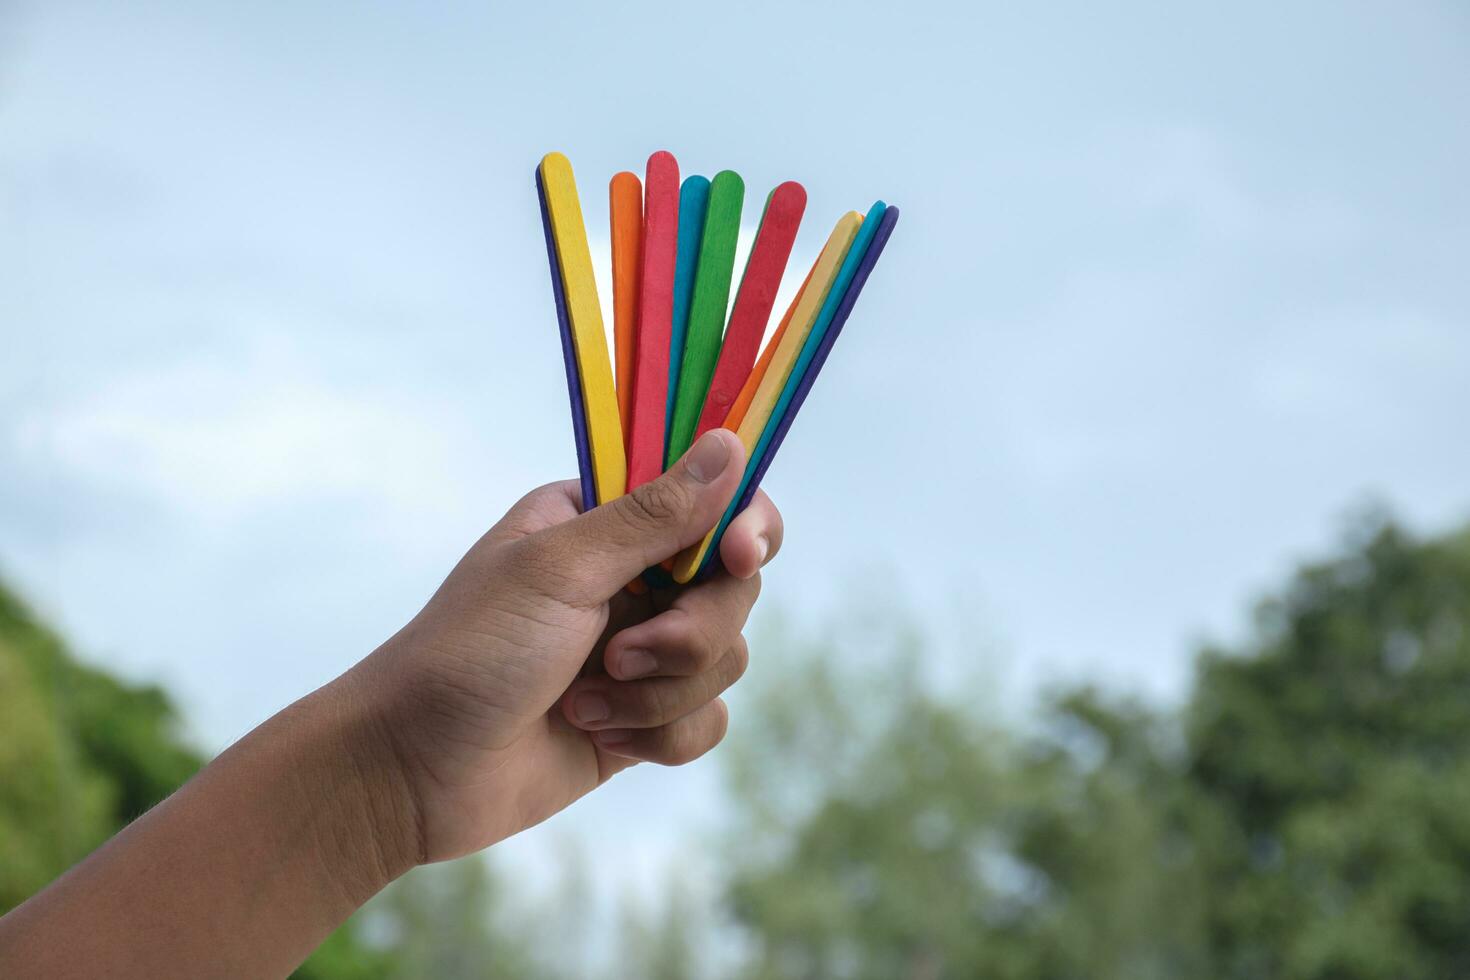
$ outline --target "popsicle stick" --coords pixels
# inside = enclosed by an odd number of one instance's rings
[[[718,565],[719,542],[731,520],[749,505],[841,332],[890,236],[899,216],[898,208],[884,208],[882,219],[869,215],[878,226],[872,240],[868,245],[835,313],[831,324],[818,343],[808,366],[795,387],[777,408],[779,420],[767,428],[755,454],[753,472],[749,466],[741,489],[721,520],[701,561],[700,578],[707,577]]]
[[[625,447],[630,442],[635,369],[643,229],[643,189],[637,175],[625,171],[614,175],[609,184],[609,212],[613,288],[615,384]]]
[[[681,368],[690,307],[711,182],[703,176],[689,176],[681,187],[679,201],[678,239],[666,406],[665,447],[672,427],[679,374]]]
[[[678,165],[672,154],[660,150],[648,158],[646,169],[641,279],[636,340],[637,357],[633,380],[633,397],[629,421],[629,454],[628,491],[658,476],[663,470],[666,428],[667,386],[675,283],[680,195]]]
[[[733,503],[717,526],[710,546],[702,561],[701,574],[706,574],[714,568],[720,540],[730,521],[748,506],[786,436],[849,316],[899,217],[899,208],[887,207],[846,291],[829,327],[821,339],[808,366],[784,408],[778,404],[780,419],[757,446],[755,467],[744,482]]]
[[[857,238],[866,222],[855,212],[849,212],[839,220],[820,256],[811,283],[756,392],[751,404],[737,431],[746,450],[746,470],[740,493],[744,492],[758,464],[762,438],[811,338],[821,339],[819,332],[829,323],[845,287],[843,273],[849,281],[861,254],[861,248],[872,235]],[[676,559],[673,575],[677,582],[687,583],[701,567],[727,521],[722,518],[721,524],[710,531],[698,545],[681,553]],[[732,517],[739,493],[724,516]]]
[[[722,424],[752,369],[806,205],[806,191],[799,183],[788,181],[775,188],[770,195],[755,238],[722,342],[718,359],[695,432],[695,440],[706,431]]]
[[[693,175],[685,179],[681,187],[673,317],[671,327],[669,378],[667,396],[664,469],[673,463],[668,453],[689,314],[708,204],[710,180],[702,176]],[[672,568],[672,559],[666,559],[660,568],[648,570],[644,575],[657,588],[672,586],[673,582],[668,573]]]
[[[550,153],[541,162],[541,172],[565,293],[582,392],[598,504],[606,503],[626,492],[626,459],[611,366],[583,218],[571,165],[562,153]]]
[[[690,446],[718,355],[729,298],[744,190],[743,180],[734,171],[719,172],[712,181],[690,309],[673,419],[664,465],[672,465]]]
[[[556,250],[541,173],[538,166],[535,177],[541,216],[544,231],[565,369],[579,473],[582,508],[584,512],[597,505],[583,402],[582,390],[567,310],[560,266]]]
[[[809,270],[772,337],[765,347],[727,415],[723,426],[736,432],[753,399],[755,392],[769,365],[810,282],[816,264]]]
[[[736,431],[745,447],[748,460],[758,441],[764,426],[800,356],[804,344],[818,321],[862,224],[862,216],[855,212],[848,212],[838,221],[823,248],[813,269],[811,282],[803,294],[793,318],[775,351],[766,372],[757,388],[751,404]]]

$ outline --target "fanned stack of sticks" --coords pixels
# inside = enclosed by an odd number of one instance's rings
[[[561,338],[585,510],[615,498],[658,476],[707,430],[721,426],[737,433],[748,454],[741,487],[716,528],[666,568],[648,570],[650,584],[686,583],[717,565],[718,541],[732,518],[748,505],[816,379],[897,222],[899,210],[878,200],[865,215],[849,211],[839,219],[764,351],[760,347],[806,204],[806,190],[796,182],[785,182],[770,192],[732,307],[729,301],[744,192],[741,176],[726,169],[711,179],[691,175],[680,184],[678,165],[671,153],[659,150],[648,159],[644,182],[631,172],[618,173],[610,183],[615,358],[610,358],[581,208],[570,163],[561,153],[547,154],[536,175]]]

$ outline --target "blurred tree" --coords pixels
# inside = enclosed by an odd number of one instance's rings
[[[402,980],[533,980],[554,975],[537,957],[540,936],[534,922],[512,923],[506,919],[511,904],[501,900],[501,883],[480,855],[417,869],[397,881],[358,915],[363,927],[384,950],[384,964],[371,976]]]
[[[1197,691],[1187,713],[1190,782],[1222,816],[1217,851],[1210,855],[1209,937],[1224,976],[1307,978],[1438,978],[1470,975],[1470,602],[1470,531],[1420,543],[1390,524],[1362,528],[1341,558],[1304,569],[1281,595],[1259,604],[1254,640],[1239,654],[1212,648],[1202,657]]]
[[[1178,768],[1164,755],[1160,725],[1140,709],[1106,707],[1092,692],[1059,699],[1047,717],[1047,736],[1026,741],[987,726],[963,701],[929,694],[917,680],[913,653],[903,649],[861,661],[889,662],[879,670],[853,665],[850,645],[840,660],[832,650],[808,650],[798,680],[786,674],[779,691],[759,697],[758,719],[747,719],[734,773],[740,865],[730,887],[733,912],[755,937],[754,977],[942,978],[1121,977],[1207,976],[1198,872],[1176,827],[1181,806]]]
[[[938,695],[918,682],[913,643],[900,637],[884,655],[837,641],[786,654],[780,685],[761,694],[734,759],[731,908],[752,939],[752,977],[1051,978],[1278,977],[1290,980],[1366,980],[1470,976],[1470,545],[1470,532],[1422,543],[1381,521],[1359,529],[1336,560],[1303,569],[1279,596],[1261,603],[1253,636],[1239,651],[1205,650],[1192,696],[1178,717],[1081,689],[1054,698],[1029,737],[1008,736],[985,725],[963,688]]]
[[[620,972],[604,971],[598,975],[624,977],[630,980],[683,980],[708,975],[712,968],[708,940],[715,934],[716,924],[700,913],[710,911],[712,903],[703,896],[696,895],[689,880],[690,864],[685,860],[667,878],[661,901],[648,908],[631,895],[626,895],[622,907],[618,962],[623,966]]]
[[[57,636],[38,622],[14,595],[0,585],[0,913],[24,900],[187,779],[201,765],[200,757],[185,746],[177,735],[177,718],[165,695],[156,687],[127,685],[72,659]]]

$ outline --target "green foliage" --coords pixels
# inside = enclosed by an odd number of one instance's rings
[[[1161,978],[1178,976],[1352,980],[1455,977],[1470,969],[1470,535],[1419,543],[1391,525],[1362,530],[1337,560],[1303,569],[1280,596],[1260,604],[1254,637],[1239,650],[1204,652],[1193,694],[1180,714],[1159,713],[1086,690],[1063,693],[1051,701],[1038,731],[1023,739],[990,730],[968,706],[964,688],[937,695],[913,682],[915,656],[902,644],[854,663],[853,644],[814,645],[761,701],[732,775],[735,831],[745,862],[731,874],[730,907],[754,943],[753,977]]]
[[[1470,966],[1470,597],[1470,532],[1421,544],[1390,525],[1363,537],[1343,558],[1303,570],[1283,596],[1260,605],[1256,641],[1241,655],[1213,649],[1202,658],[1197,693],[1187,715],[1191,759],[1186,777],[1228,819],[1211,874],[1217,891],[1208,923],[1224,976],[1311,978],[1443,977],[1463,974]]]
[[[366,944],[358,937],[359,923],[355,919],[336,931],[293,973],[293,980],[381,980],[389,975],[391,960],[386,951]]]
[[[671,875],[667,887],[667,896],[661,910],[655,915],[639,915],[631,905],[625,910],[622,933],[624,956],[629,966],[624,975],[649,980],[686,980],[700,973],[699,937],[710,925],[698,920],[691,911],[699,907],[686,882],[680,875]]]
[[[159,687],[128,684],[76,661],[55,634],[42,624],[14,594],[0,585],[0,915],[25,900],[188,779],[202,764],[203,758],[180,737],[177,711]],[[338,931],[297,973],[307,980],[355,980],[385,976],[382,955],[362,945],[351,926]]]
[[[202,760],[177,739],[177,717],[160,689],[127,685],[71,659],[56,635],[39,623],[14,595],[0,586],[0,912],[18,904],[172,790],[197,769]]]
[[[988,727],[957,699],[935,697],[916,684],[913,655],[900,648],[853,664],[819,645],[799,658],[807,665],[801,679],[764,698],[735,770],[741,811],[735,822],[741,851],[756,856],[732,876],[731,901],[736,917],[756,938],[755,977],[1059,977],[1171,977],[1200,974],[1203,928],[1198,871],[1187,858],[1189,841],[1179,832],[1177,770],[1162,758],[1164,735],[1146,712],[1107,706],[1094,693],[1078,692],[1054,704],[1045,739],[1021,739]],[[769,800],[787,794],[793,780],[808,787],[806,808],[782,813]],[[791,736],[812,728],[841,741],[841,749]]]
[[[501,883],[481,857],[471,857],[444,864],[419,868],[399,880],[361,914],[369,930],[380,937],[385,952],[378,976],[411,980],[419,977],[440,980],[535,980],[548,974],[534,956],[533,930],[516,928],[504,919],[508,904],[500,896]]]

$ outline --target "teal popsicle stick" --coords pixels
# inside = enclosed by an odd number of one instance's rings
[[[704,176],[692,175],[683,182],[680,190],[674,294],[670,348],[666,417],[665,457],[668,461],[669,434],[672,430],[676,397],[683,356],[691,302],[711,183]]]

